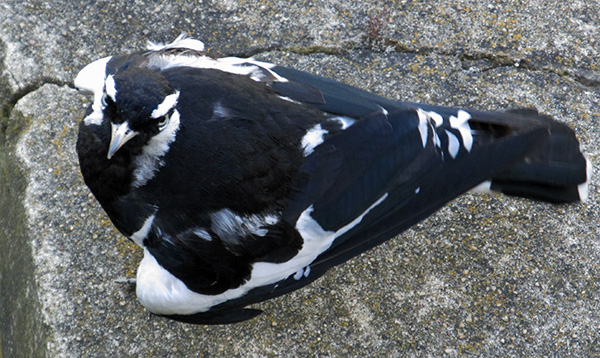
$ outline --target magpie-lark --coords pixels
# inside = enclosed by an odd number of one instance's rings
[[[531,110],[484,112],[390,100],[322,77],[252,59],[207,57],[201,42],[181,36],[169,45],[150,44],[146,50],[103,58],[86,66],[75,79],[76,87],[94,98],[80,125],[77,149],[83,179],[119,231],[144,249],[144,257],[138,269],[136,287],[138,299],[150,312],[185,322],[205,324],[229,323],[250,319],[261,311],[244,307],[301,288],[323,275],[325,271],[401,233],[461,194],[477,186],[509,194],[553,202],[585,201],[591,169],[571,128]]]

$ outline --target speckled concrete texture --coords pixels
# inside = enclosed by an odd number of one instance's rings
[[[596,1],[382,1],[286,1],[254,0],[172,1],[4,0],[0,6],[0,312],[0,357],[459,357],[498,357],[551,356],[600,357],[600,221],[598,188],[594,179],[587,204],[556,206],[513,198],[467,194],[402,235],[332,271],[306,289],[255,306],[266,312],[252,321],[226,326],[191,326],[151,316],[137,302],[132,285],[114,283],[116,279],[133,278],[141,252],[117,233],[82,182],[74,149],[78,125],[89,100],[76,92],[71,83],[78,70],[93,59],[142,47],[147,40],[167,42],[183,31],[204,41],[213,55],[248,55],[333,78],[392,98],[489,110],[531,106],[574,127],[594,166],[600,166],[598,146],[600,139],[600,3]]]

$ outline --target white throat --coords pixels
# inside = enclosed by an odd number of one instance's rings
[[[148,143],[142,148],[142,153],[135,158],[134,180],[132,186],[137,188],[142,186],[152,179],[159,168],[164,165],[162,158],[169,150],[171,143],[175,140],[177,132],[180,127],[180,115],[178,111],[174,110],[169,122],[165,128],[159,133],[150,139]]]

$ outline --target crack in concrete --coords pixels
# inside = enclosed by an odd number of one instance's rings
[[[463,49],[449,50],[442,50],[431,47],[414,48],[393,39],[382,39],[375,41],[365,40],[361,43],[349,41],[337,46],[318,45],[286,47],[280,44],[276,44],[230,54],[229,56],[244,57],[252,57],[258,55],[277,51],[286,52],[302,55],[324,54],[334,56],[342,56],[354,50],[366,50],[374,52],[389,52],[392,48],[392,52],[428,56],[434,55],[454,57],[459,59],[463,65],[464,70],[470,68],[467,62],[485,61],[490,64],[479,71],[486,72],[501,68],[514,68],[532,71],[550,73],[573,81],[585,87],[596,89],[600,86],[600,80],[589,78],[583,75],[578,75],[570,72],[568,68],[563,69],[546,66],[537,66],[530,60],[526,58],[517,58],[502,54],[496,54],[488,52],[467,52]]]
[[[490,64],[479,71],[486,72],[501,68],[512,68],[549,73],[571,80],[587,88],[596,89],[600,86],[600,80],[590,78],[570,72],[570,68],[562,69],[545,66],[536,66],[527,59],[515,58],[507,55],[484,52],[467,52],[462,49],[450,50],[442,50],[431,47],[414,48],[393,39],[382,38],[375,40],[370,40],[365,37],[360,43],[350,40],[336,46],[318,45],[286,47],[279,43],[274,43],[268,46],[260,47],[229,54],[226,56],[247,57],[252,57],[257,55],[279,51],[292,53],[305,56],[316,54],[321,54],[333,56],[342,56],[354,50],[365,50],[373,52],[391,51],[397,53],[431,56],[433,55],[455,57],[462,63],[464,69],[472,68],[468,62],[485,61]],[[8,119],[14,107],[20,99],[37,90],[46,84],[54,84],[60,86],[65,86],[75,89],[74,85],[70,82],[50,77],[44,77],[24,86],[11,94],[9,98],[0,108],[0,133],[4,133]]]
[[[65,86],[75,89],[73,83],[50,77],[43,77],[20,88],[16,91],[12,92],[7,100],[0,107],[0,138],[5,138],[8,126],[13,109],[21,99],[38,90],[46,84],[52,84],[60,86]]]
[[[75,89],[74,85],[70,82],[61,80],[56,78],[48,77],[44,77],[31,83],[25,85],[16,91],[12,92],[9,98],[3,105],[1,109],[0,118],[5,118],[9,116],[12,111],[14,107],[22,98],[35,91],[47,84],[52,84],[60,86],[66,86]]]

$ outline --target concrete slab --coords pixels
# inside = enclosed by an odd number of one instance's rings
[[[88,100],[71,88],[72,78],[87,61],[109,54],[139,48],[148,40],[169,41],[183,31],[205,41],[213,54],[247,55],[320,74],[397,99],[489,109],[533,107],[573,126],[597,168],[600,131],[600,72],[595,62],[600,56],[598,3],[579,1],[482,2],[346,1],[295,2],[254,0],[176,1],[34,1],[5,0],[0,6],[0,107],[0,300],[0,348],[2,357],[104,357],[108,356],[257,357],[361,356],[378,357],[501,356],[600,356],[600,243],[598,186],[592,183],[589,203],[571,206],[557,206],[498,196],[466,195],[399,237],[335,269],[308,288],[256,306],[266,313],[250,322],[218,327],[190,326],[150,316],[137,302],[132,287],[113,283],[117,278],[134,277],[140,250],[117,234],[81,180],[74,151],[77,128]]]

